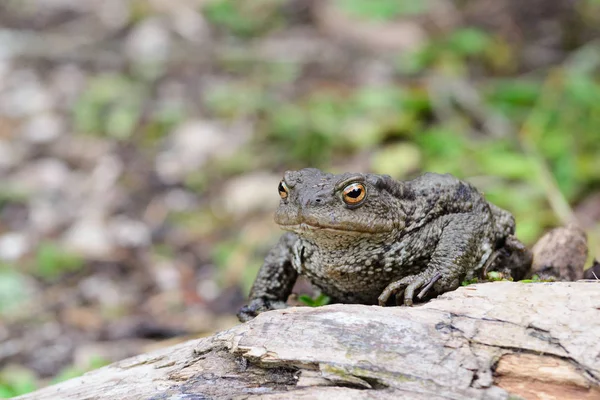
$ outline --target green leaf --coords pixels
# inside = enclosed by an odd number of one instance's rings
[[[479,279],[477,278],[471,278],[473,279],[468,279],[461,282],[461,286],[469,286],[467,285],[475,284],[479,282]]]
[[[396,59],[395,66],[399,73],[409,75],[413,75],[421,72],[432,65],[439,54],[438,48],[433,45],[427,45],[417,50],[404,52]]]
[[[510,80],[503,80],[494,82],[488,89],[487,99],[497,104],[505,103],[515,106],[533,106],[541,93],[541,84],[537,81],[521,79],[514,79]]]
[[[0,398],[8,398],[31,392],[37,389],[36,380],[36,376],[33,371],[23,367],[15,365],[11,365],[0,371]]]
[[[54,243],[47,242],[41,244],[37,251],[35,259],[34,272],[37,275],[48,280],[53,280],[65,273],[70,272],[74,272],[84,267],[84,260],[79,256],[64,250]]]
[[[518,282],[523,283],[530,283],[549,282],[554,282],[554,280],[550,279],[539,279],[541,278],[537,275],[532,275],[534,276],[530,279],[527,279],[518,281]]]
[[[465,28],[456,31],[451,35],[448,41],[449,47],[456,52],[463,55],[470,56],[482,54],[490,45],[492,41],[490,35],[478,29],[472,28]]]
[[[495,271],[490,271],[489,273],[488,271],[486,278],[490,281],[500,281],[505,280],[504,275],[503,277],[502,273]]]
[[[422,133],[417,136],[418,141],[429,154],[436,156],[441,156],[450,157],[459,156],[463,154],[466,148],[465,140],[459,133],[446,127],[434,127]]]
[[[17,396],[18,394],[7,384],[0,382],[0,398],[11,398]]]
[[[307,295],[300,295],[298,299],[301,302],[308,306],[313,307],[318,307],[326,305],[329,303],[330,299],[329,297],[323,294],[321,294],[316,297],[317,298],[313,298]]]
[[[429,9],[429,1],[399,0],[336,0],[335,5],[351,16],[376,21],[389,21],[404,16],[413,16],[423,14]]]
[[[581,106],[596,106],[600,101],[600,87],[596,81],[590,76],[583,74],[578,74],[572,73],[567,75],[568,79],[565,80],[566,88],[565,86],[566,93],[570,98],[572,102]]]

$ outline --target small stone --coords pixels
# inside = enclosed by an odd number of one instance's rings
[[[171,40],[169,33],[163,21],[159,18],[149,18],[137,24],[130,34],[127,38],[125,44],[125,50],[128,57],[132,60],[138,62],[162,62],[167,59],[170,50]]]
[[[550,280],[573,281],[582,279],[583,275],[583,269],[588,256],[587,236],[584,230],[575,224],[570,224],[565,227],[556,228],[552,230],[539,239],[532,249],[533,255],[532,274],[537,275],[544,280]]]
[[[50,90],[55,94],[56,100],[54,104],[58,109],[70,110],[79,99],[81,94],[85,89],[87,84],[86,75],[79,66],[72,64],[65,64],[57,67],[52,73],[49,78],[49,82]]]
[[[40,81],[35,72],[27,70],[11,73],[6,79],[8,86],[0,99],[0,112],[12,118],[22,118],[35,115],[46,111],[50,109],[53,103],[53,98],[49,90]]]
[[[171,17],[173,28],[176,32],[189,41],[198,43],[206,39],[210,31],[207,23],[200,12],[198,13],[187,7],[174,7],[171,12]]]
[[[158,85],[156,99],[156,107],[158,111],[169,112],[173,110],[183,110],[186,106],[186,87],[182,82],[178,82],[174,80],[168,80]]]
[[[70,177],[70,171],[67,165],[61,160],[54,158],[44,158],[25,166],[25,168],[16,174],[15,182],[21,187],[29,192],[36,193],[58,191],[63,188],[68,184]]]
[[[105,195],[113,190],[116,185],[119,178],[123,172],[124,166],[122,161],[114,154],[107,154],[99,159],[97,164],[92,172],[90,181],[91,185],[91,190],[98,196]]]
[[[24,152],[22,146],[19,146],[15,143],[10,143],[5,140],[0,140],[0,169],[8,169],[17,165],[21,162]]]
[[[221,292],[217,284],[214,280],[206,279],[204,280],[200,280],[197,285],[196,290],[199,297],[206,301],[211,301],[216,299]]]
[[[62,214],[62,210],[58,210],[54,205],[53,202],[44,197],[36,197],[29,201],[29,227],[38,234],[43,235],[49,235],[61,227],[69,219],[70,215],[66,215]]]
[[[97,274],[98,275],[92,275],[80,281],[78,287],[82,298],[91,303],[97,303],[107,307],[123,307],[127,304],[133,302],[136,295],[135,291],[131,290],[123,290],[124,288],[118,283],[127,284],[124,282],[118,282],[105,276]]]
[[[151,234],[149,229],[143,222],[132,219],[125,216],[118,216],[109,221],[109,228],[115,243],[120,246],[125,247],[144,247],[149,245],[151,241]]]
[[[67,250],[72,251],[85,257],[96,259],[109,259],[114,250],[114,244],[106,223],[100,217],[94,216],[89,216],[78,221],[64,234],[63,241],[64,246]]]
[[[166,292],[169,291],[177,290],[181,287],[182,279],[181,274],[172,261],[162,260],[151,265],[150,271],[154,278],[155,283],[159,289]]]
[[[98,9],[97,14],[99,18],[105,26],[112,30],[120,29],[126,26],[130,19],[131,15],[131,6],[128,2],[124,2],[120,0],[105,0],[101,2],[97,2]]]
[[[26,235],[16,232],[11,232],[0,236],[0,259],[4,261],[14,261],[19,259],[26,254],[30,247],[29,241]]]
[[[51,144],[49,151],[53,156],[64,161],[68,164],[73,166],[78,169],[87,170],[94,167],[98,162],[98,160],[103,159],[111,151],[110,143],[102,138],[88,135],[63,135]]]
[[[24,125],[21,133],[23,138],[32,143],[39,144],[49,143],[56,139],[64,130],[64,125],[62,119],[53,113],[44,113],[35,116]]]
[[[2,29],[0,32],[0,61],[9,61],[21,52],[27,41],[25,37],[19,32],[15,32],[11,30],[6,29]]]
[[[173,189],[166,193],[164,197],[164,204],[169,210],[178,212],[191,210],[197,203],[196,199],[194,195],[182,189]]]

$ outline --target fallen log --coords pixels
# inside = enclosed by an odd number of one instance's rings
[[[44,399],[227,399],[233,398],[296,399],[513,399],[600,399],[600,282],[573,282],[539,283],[497,282],[465,286],[416,307],[387,307],[336,304],[317,308],[300,307],[263,313],[253,320],[207,338],[195,340],[118,362],[76,378],[17,398],[21,400]]]

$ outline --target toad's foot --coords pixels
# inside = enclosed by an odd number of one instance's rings
[[[401,300],[403,296],[403,304],[406,306],[412,306],[414,294],[415,290],[423,288],[417,296],[418,299],[422,299],[432,287],[442,276],[439,272],[427,270],[420,274],[408,276],[400,280],[391,283],[386,287],[378,298],[379,304],[381,306],[385,306],[388,300],[392,295],[396,295],[396,303],[401,305]]]
[[[249,304],[244,306],[239,310],[237,314],[238,318],[241,322],[246,322],[254,318],[259,314],[266,311],[278,309],[282,309],[287,307],[287,303],[280,301],[273,301],[266,299],[262,298],[258,298],[252,300]]]

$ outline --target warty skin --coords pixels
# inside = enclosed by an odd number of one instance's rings
[[[475,187],[448,174],[443,175],[428,173],[410,181],[397,181],[386,175],[348,173],[336,175],[311,168],[285,173],[279,188],[282,197],[274,221],[287,231],[267,256],[250,291],[250,302],[237,313],[241,321],[247,321],[261,312],[284,307],[299,274],[306,277],[334,302],[388,305],[395,300],[397,304],[411,305],[414,301],[456,289],[462,281],[481,274],[483,270],[494,269],[512,273],[519,280],[532,262],[530,252],[514,237],[515,223],[511,214],[489,203]]]

